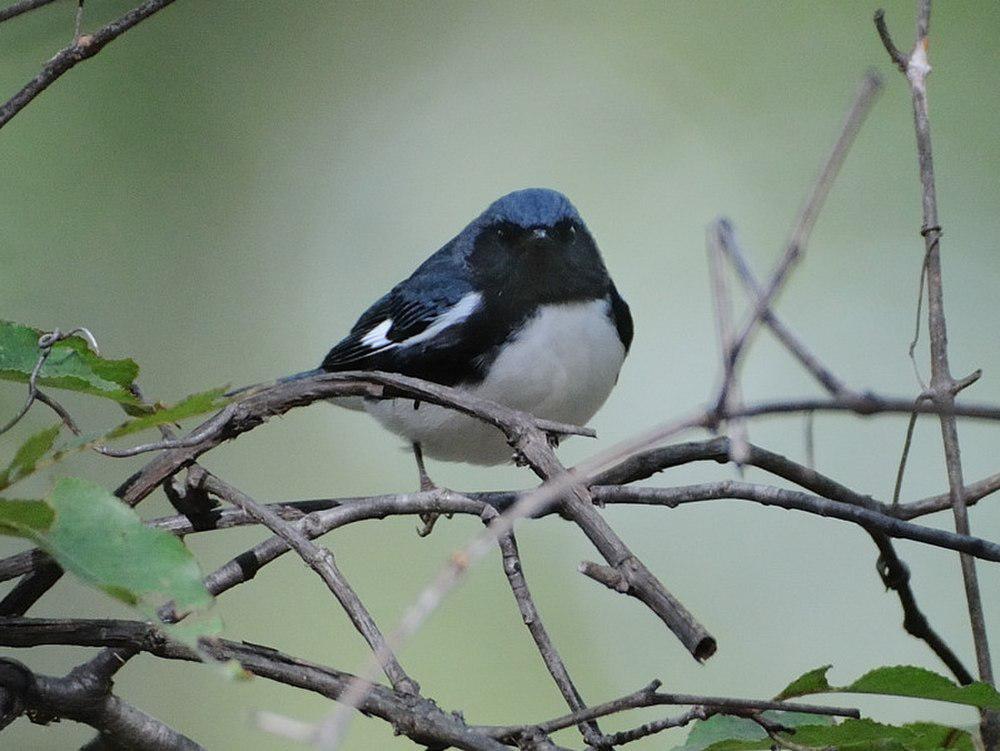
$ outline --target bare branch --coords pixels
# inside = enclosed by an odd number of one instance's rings
[[[43,724],[61,718],[74,720],[93,727],[122,747],[149,749],[153,751],[204,751],[202,747],[190,739],[118,698],[110,692],[111,682],[95,680],[89,673],[73,671],[61,678],[35,674],[22,664],[14,660],[0,659],[0,687],[6,691],[6,706],[0,707],[3,717],[0,727],[22,713],[29,713],[33,721]]]
[[[860,85],[838,137],[825,163],[799,216],[783,254],[752,311],[733,338],[730,354],[733,361],[729,369],[730,379],[723,382],[716,400],[716,411],[720,411],[725,405],[732,376],[736,373],[743,350],[764,314],[780,292],[790,272],[799,259],[835,178],[850,148],[882,85],[880,77],[870,70]]]
[[[25,13],[52,3],[55,0],[20,0],[0,9],[0,23]]]
[[[32,80],[0,107],[0,129],[29,103],[57,79],[77,64],[97,54],[109,43],[127,31],[173,2],[175,0],[148,0],[102,28],[92,35],[83,35],[75,39],[72,44],[57,53]]]
[[[725,389],[726,395],[724,408],[727,413],[738,411],[743,405],[742,387],[734,369],[736,362],[732,355],[734,344],[734,334],[732,324],[732,307],[725,275],[724,259],[726,254],[725,245],[731,240],[732,230],[727,220],[721,219],[712,224],[707,231],[707,247],[717,335],[719,340],[721,364],[721,389]],[[737,419],[730,424],[730,460],[738,466],[742,466],[749,452],[748,443],[747,424],[745,419]]]
[[[628,730],[616,732],[606,736],[606,742],[617,745],[624,745],[671,728],[683,727],[695,720],[706,720],[712,715],[702,707],[695,707],[678,716],[659,719]]]
[[[659,692],[660,681],[655,681],[635,693],[554,719],[531,725],[497,726],[466,726],[430,703],[376,684],[360,706],[361,710],[411,729],[421,720],[439,722],[449,719],[448,735],[453,738],[461,728],[461,734],[511,742],[530,729],[550,733],[583,722],[636,708],[685,704],[708,707],[713,713],[730,711],[741,713],[774,709],[829,716],[858,717],[857,709],[803,703]],[[49,644],[126,647],[169,659],[198,660],[198,655],[189,648],[170,639],[151,625],[127,620],[51,619],[15,618],[5,622],[0,634],[0,646],[25,647]],[[292,658],[268,647],[203,638],[201,648],[217,659],[234,659],[255,675],[322,694],[338,701],[344,701],[344,691],[355,676]],[[426,735],[441,740],[449,740],[448,736]],[[609,744],[606,736],[600,739],[600,746]],[[405,714],[414,710],[416,717]],[[403,730],[410,738],[415,734]],[[460,749],[469,746],[456,744]]]
[[[938,511],[951,508],[951,493],[944,493],[909,503],[901,504],[892,512],[900,518],[908,520]],[[1000,490],[1000,472],[977,482],[966,486],[963,492],[967,507],[973,505],[983,498]]]
[[[273,532],[295,550],[305,563],[317,573],[342,606],[352,622],[381,660],[381,667],[396,689],[406,693],[419,694],[419,686],[405,672],[386,644],[385,639],[370,614],[337,566],[333,555],[328,549],[314,545],[306,535],[265,506],[260,505],[250,497],[207,472],[202,471],[199,478],[201,487],[243,510]]]
[[[539,615],[525,578],[519,553],[513,532],[497,538],[502,553],[503,569],[509,583],[524,622],[528,629],[549,672],[570,708],[575,713],[586,709],[586,705],[573,682]],[[582,720],[576,722],[585,741],[593,746],[600,746],[601,731],[594,719]],[[551,732],[559,728],[543,729],[543,732]],[[491,509],[493,516],[497,513]]]
[[[807,714],[856,718],[860,716],[858,709],[790,702],[658,692],[661,681],[656,680],[632,694],[557,718],[530,726],[486,727],[480,728],[494,737],[505,739],[514,738],[527,727],[534,727],[546,733],[551,733],[586,720],[603,717],[633,709],[660,706],[690,705],[709,710],[703,714],[726,713],[727,710],[742,713],[772,710],[801,712]],[[602,742],[624,743],[620,740],[611,741],[612,736],[606,736]]]
[[[897,65],[901,72],[906,73],[906,69],[908,62],[908,57],[901,52],[896,46],[887,27],[885,20],[885,11],[881,8],[875,11],[874,17],[874,21],[877,31],[882,42],[893,63]]]
[[[151,625],[132,621],[109,620],[9,619],[0,630],[0,644],[24,646],[47,644],[70,644],[82,646],[116,646],[136,649],[162,658],[200,662],[203,657],[188,647],[168,638]],[[449,746],[470,751],[504,751],[504,744],[471,729],[459,718],[438,708],[432,701],[396,691],[378,684],[372,684],[357,709],[391,723],[398,732],[424,745]],[[246,670],[258,677],[314,692],[337,701],[343,701],[343,694],[356,676],[289,656],[268,647],[217,639],[202,639],[200,649],[217,661],[236,660]]]
[[[957,426],[954,414],[949,412],[959,385],[951,374],[947,345],[947,327],[944,309],[940,249],[942,231],[938,215],[926,82],[931,70],[928,57],[931,0],[918,0],[916,41],[910,55],[904,56],[893,43],[882,13],[876,13],[875,22],[879,35],[891,58],[907,78],[912,99],[922,197],[923,222],[920,233],[924,239],[924,260],[926,272],[931,371],[930,396],[940,409],[940,424],[956,531],[963,535],[970,535],[970,525],[964,491],[965,486]],[[960,558],[979,675],[983,682],[994,685],[994,676],[977,572],[973,557],[963,554]],[[990,751],[1000,747],[1000,713],[983,712],[982,731],[984,745]]]
[[[715,482],[668,488],[595,486],[591,489],[595,498],[674,507],[682,504],[712,500],[737,499],[751,501],[765,505],[797,510],[855,523],[867,529],[881,532],[889,536],[917,541],[937,547],[959,551],[984,560],[1000,562],[1000,544],[985,539],[914,524],[862,508],[848,505],[820,497],[770,486],[725,480]]]
[[[788,327],[770,307],[765,307],[761,320],[784,346],[829,393],[834,396],[851,394],[851,390],[828,368],[824,365]],[[751,294],[755,305],[764,298],[765,291],[753,271],[745,252],[739,242],[731,222],[725,219],[719,219],[716,223],[716,235],[721,248],[736,271],[740,280]]]

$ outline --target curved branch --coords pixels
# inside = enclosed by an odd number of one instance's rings
[[[33,721],[42,724],[58,719],[69,719],[89,725],[122,747],[148,749],[152,751],[204,751],[202,746],[112,694],[110,682],[94,680],[88,672],[74,670],[62,678],[36,674],[17,661],[0,658],[0,685],[5,691],[6,706],[0,708],[4,720],[8,721],[23,713],[30,713]],[[1,727],[7,722],[0,722]]]
[[[198,487],[208,491],[241,509],[269,529],[299,555],[305,563],[317,573],[346,612],[352,623],[376,654],[382,656],[381,667],[396,689],[406,693],[419,694],[419,686],[404,670],[386,643],[384,637],[371,615],[337,565],[333,555],[329,550],[313,544],[310,539],[292,524],[285,521],[277,514],[240,491],[207,472],[202,471],[199,478]]]
[[[16,618],[5,621],[0,633],[0,644],[7,646],[28,646],[46,644],[128,647],[166,659],[200,662],[202,657],[187,646],[171,640],[150,624],[124,620],[67,620]],[[368,684],[369,690],[358,707],[360,711],[380,718],[392,724],[395,730],[418,742],[435,747],[452,746],[470,751],[501,751],[506,748],[503,744],[468,727],[459,717],[441,710],[431,701],[393,690],[380,684]],[[235,660],[246,670],[256,676],[313,692],[339,701],[356,676],[289,656],[268,647],[219,639],[203,639],[199,645],[201,650],[218,661]]]
[[[430,702],[373,683],[358,709],[388,721],[414,740],[448,742],[459,748],[501,748],[499,741],[512,742],[531,730],[549,733],[586,721],[632,709],[654,706],[687,705],[705,706],[717,712],[740,712],[776,709],[831,716],[858,717],[858,709],[780,701],[659,692],[660,681],[655,681],[635,693],[554,719],[531,725],[494,726],[467,726],[460,718],[439,709]],[[6,621],[0,633],[0,646],[25,647],[52,644],[83,646],[128,647],[163,658],[198,661],[199,657],[193,650],[169,639],[160,631],[148,624],[129,620],[51,619],[17,618]],[[217,659],[235,659],[246,669],[258,676],[318,693],[338,701],[356,676],[294,658],[268,647],[217,639],[202,639],[201,648]],[[470,737],[493,745],[469,746]]]

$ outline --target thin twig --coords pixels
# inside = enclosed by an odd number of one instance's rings
[[[816,462],[815,457],[815,413],[811,411],[805,412],[803,428],[804,434],[804,449],[806,466],[811,469],[815,469]]]
[[[80,431],[69,414],[62,405],[52,398],[40,392],[37,383],[44,365],[51,353],[53,346],[59,342],[78,335],[86,341],[88,347],[96,354],[100,354],[97,342],[95,338],[88,328],[80,326],[64,332],[57,328],[41,334],[37,341],[39,353],[28,379],[28,397],[22,408],[10,421],[0,428],[0,435],[12,428],[21,420],[31,407],[36,399],[52,409],[58,414],[68,428],[75,434],[79,435]]]
[[[727,710],[742,713],[772,710],[783,711],[793,711],[830,717],[842,717],[857,718],[861,716],[857,709],[793,702],[659,692],[660,680],[655,680],[646,686],[631,694],[550,720],[529,726],[517,726],[483,727],[482,729],[493,737],[504,739],[515,738],[525,727],[534,727],[546,733],[551,733],[586,720],[617,714],[624,711],[646,707],[688,705],[711,708],[714,712]]]
[[[911,53],[905,57],[893,43],[882,13],[876,13],[875,22],[880,37],[890,57],[907,78],[912,99],[922,197],[923,222],[920,233],[923,237],[927,288],[931,373],[930,392],[935,405],[941,408],[940,424],[956,531],[963,535],[970,535],[970,525],[964,491],[965,486],[956,418],[946,411],[955,401],[956,383],[951,373],[947,345],[947,326],[944,309],[940,246],[942,232],[938,214],[926,82],[931,69],[928,58],[931,0],[918,0],[916,40]],[[994,677],[980,589],[974,558],[963,554],[960,558],[979,676],[982,681],[992,685]],[[983,711],[981,727],[984,745],[990,751],[1000,747],[1000,714]]]
[[[405,672],[390,649],[386,647],[385,639],[370,614],[337,566],[333,555],[328,549],[313,544],[308,537],[268,508],[209,473],[201,472],[199,480],[202,488],[242,509],[286,542],[320,577],[344,609],[354,625],[380,659],[381,667],[396,689],[406,693],[419,694],[419,687]]]
[[[909,418],[903,446],[898,466],[892,497],[892,502],[893,506],[898,506],[908,458],[911,447],[917,421],[917,416],[916,405],[928,397],[922,395],[917,398],[914,409],[911,413]]]
[[[607,486],[593,486],[591,490],[594,497],[606,501],[613,499],[619,502],[646,503],[670,507],[697,502],[726,499],[751,501],[762,504],[801,511],[855,523],[867,529],[875,530],[895,538],[908,539],[946,549],[958,551],[985,560],[1000,562],[1000,544],[985,539],[914,524],[859,507],[848,505],[817,496],[770,486],[726,480],[667,488]]]
[[[16,415],[0,428],[0,435],[12,429],[27,413],[33,404],[38,395],[37,383],[37,379],[41,370],[51,351],[51,347],[40,347],[40,351],[38,357],[29,377],[28,384],[28,395],[25,403]]]
[[[727,394],[732,378],[738,370],[740,358],[748,341],[767,310],[780,292],[792,269],[801,257],[816,220],[837,174],[845,159],[850,148],[882,85],[881,78],[871,70],[865,77],[859,87],[837,139],[803,208],[800,212],[784,252],[772,273],[768,283],[759,297],[754,308],[734,337],[731,349],[732,365],[729,370],[731,378],[724,382],[714,403],[719,411],[726,404]]]
[[[25,13],[52,3],[55,0],[21,0],[0,9],[0,23]]]
[[[877,9],[874,15],[874,22],[880,38],[893,63],[905,74],[909,60],[896,46],[891,37],[885,21],[885,14],[883,9]]]
[[[951,493],[944,493],[908,503],[901,504],[892,512],[899,518],[908,520],[939,511],[951,508]],[[965,486],[963,493],[967,506],[971,506],[980,500],[1000,490],[1000,472],[977,482]]]
[[[173,2],[175,0],[148,0],[100,29],[92,35],[82,35],[48,61],[40,72],[0,107],[0,129],[57,79],[77,64],[97,54],[109,43],[127,31]]]
[[[706,720],[712,715],[704,707],[695,707],[678,716],[658,719],[631,729],[612,733],[605,737],[606,742],[617,745],[624,745],[661,732],[666,729],[683,727],[696,720]]]
[[[77,7],[75,15],[74,30],[73,43],[76,44],[80,42],[84,8],[84,0],[77,0]]]
[[[923,391],[927,391],[927,385],[920,372],[920,369],[916,359],[915,352],[920,338],[922,315],[922,309],[927,270],[927,255],[925,251],[919,279],[917,301],[915,316],[914,335],[908,346],[908,356],[914,371],[915,378]]]
[[[772,308],[766,307],[761,320],[772,332],[778,340],[832,396],[849,396],[854,394],[833,371],[822,363],[790,329]],[[763,298],[765,291],[753,271],[746,252],[742,247],[731,222],[726,219],[718,219],[716,231],[721,247],[743,285],[751,294],[755,305]]]
[[[726,219],[719,219],[708,228],[706,240],[716,329],[720,349],[722,388],[726,388],[726,399],[724,407],[727,413],[737,411],[743,404],[741,383],[733,370],[736,361],[732,356],[733,345],[732,306],[725,276],[724,259],[726,254],[725,245],[731,240],[732,228]],[[737,419],[729,423],[731,442],[731,460],[738,468],[743,466],[748,450],[747,420]]]
[[[80,436],[82,432],[73,419],[72,416],[64,406],[52,397],[36,388],[35,395],[36,399],[50,408],[59,416],[65,426],[75,435]]]
[[[870,535],[878,548],[880,553],[877,562],[877,571],[886,588],[896,592],[903,610],[903,627],[906,632],[924,641],[952,673],[957,681],[963,685],[972,684],[973,678],[959,657],[930,624],[918,605],[910,583],[910,568],[900,559],[890,538],[886,535],[869,530]]]
[[[497,538],[502,555],[503,568],[523,620],[528,629],[549,672],[572,712],[586,710],[586,706],[571,678],[539,615],[526,581],[516,541],[512,532]],[[576,723],[585,741],[590,745],[599,747],[602,732],[594,719],[580,721]],[[493,518],[498,514],[491,509]],[[542,731],[547,733],[557,728]]]

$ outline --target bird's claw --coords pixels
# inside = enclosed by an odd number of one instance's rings
[[[419,537],[426,537],[431,534],[436,523],[441,516],[445,516],[448,520],[453,517],[453,513],[447,513],[443,514],[435,512],[426,512],[418,515],[421,523],[417,528],[417,533]]]
[[[431,512],[429,513],[423,513],[419,514],[419,517],[421,524],[417,526],[417,535],[422,538],[430,535],[440,515],[440,514]]]

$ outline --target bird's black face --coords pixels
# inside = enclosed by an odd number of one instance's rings
[[[553,224],[525,227],[509,222],[497,222],[484,229],[477,238],[470,260],[474,279],[480,289],[493,291],[499,302],[515,305],[532,305],[592,299],[606,293],[609,282],[608,275],[593,238],[581,223],[566,217]]]

